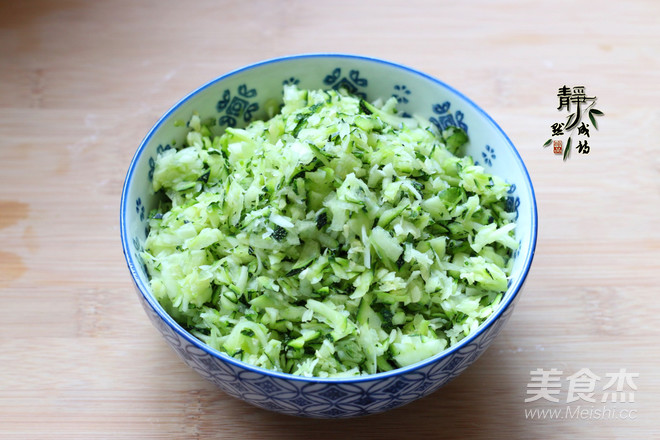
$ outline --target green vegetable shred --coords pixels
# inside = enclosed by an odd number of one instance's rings
[[[396,100],[367,102],[342,91],[303,90],[285,85],[281,110],[266,121],[254,121],[244,128],[228,128],[216,135],[213,126],[192,115],[185,144],[159,153],[153,175],[153,189],[163,194],[161,206],[151,213],[143,257],[155,297],[176,320],[207,345],[252,365],[297,375],[324,377],[352,376],[382,372],[413,364],[436,354],[470,334],[495,310],[506,288],[515,247],[514,214],[506,210],[507,184],[459,153],[469,137],[461,129],[451,127],[440,134],[427,120],[397,115]]]

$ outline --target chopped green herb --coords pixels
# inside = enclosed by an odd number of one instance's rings
[[[287,235],[287,231],[282,227],[278,225],[276,225],[271,235],[274,239],[278,241],[282,241]]]
[[[326,212],[322,212],[316,216],[316,225],[319,230],[323,228],[327,223],[327,216]]]

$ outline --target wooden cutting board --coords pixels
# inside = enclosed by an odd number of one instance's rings
[[[658,438],[660,397],[659,340],[660,162],[660,86],[660,4],[652,1],[610,2],[388,2],[218,1],[36,1],[0,3],[0,410],[0,438],[177,438],[436,438]],[[292,418],[269,413],[228,397],[184,366],[148,322],[135,296],[119,243],[118,210],[123,178],[137,145],[158,117],[186,93],[220,74],[249,63],[281,55],[324,51],[358,53],[402,63],[434,75],[460,90],[489,112],[510,136],[527,165],[535,186],[540,220],[537,253],[525,290],[510,323],[486,354],[460,377],[428,398],[391,412],[362,419],[323,421]],[[573,149],[568,161],[542,145],[551,137],[553,123],[565,121],[557,94],[560,87],[584,86],[586,97],[595,97],[603,114],[590,132],[588,155]],[[558,393],[533,400],[536,380],[554,369]],[[610,402],[623,368],[630,379],[621,386],[627,402]],[[580,384],[588,390],[574,402]],[[544,416],[534,410],[558,410]]]

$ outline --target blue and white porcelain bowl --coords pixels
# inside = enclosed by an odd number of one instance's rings
[[[485,112],[461,93],[435,78],[407,67],[377,59],[343,54],[309,54],[268,60],[230,72],[198,88],[168,110],[145,137],[131,161],[124,184],[121,202],[120,222],[123,251],[140,300],[149,318],[173,349],[191,368],[229,394],[262,408],[292,415],[326,418],[359,416],[381,412],[401,406],[429,394],[460,374],[484,352],[501,330],[513,311],[533,259],[537,233],[537,211],[533,187],[523,161],[505,133]],[[413,365],[385,373],[349,378],[308,378],[266,370],[243,363],[207,346],[189,333],[166,313],[150,291],[148,277],[139,255],[147,234],[147,213],[157,205],[151,183],[156,157],[160,151],[183,143],[187,128],[175,125],[175,120],[188,120],[193,112],[217,119],[219,129],[229,126],[244,126],[252,120],[264,117],[267,101],[281,99],[282,84],[294,83],[303,88],[345,89],[368,100],[397,97],[399,111],[427,118],[441,130],[451,125],[464,128],[470,139],[466,152],[488,170],[511,184],[507,201],[517,213],[516,237],[519,243],[509,287],[498,308],[472,335],[432,357]]]

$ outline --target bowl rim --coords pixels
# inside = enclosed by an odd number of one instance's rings
[[[414,372],[448,357],[470,344],[496,322],[512,304],[518,295],[529,273],[535,253],[538,230],[538,215],[536,198],[532,182],[527,169],[519,153],[508,136],[489,114],[461,92],[435,77],[405,65],[369,56],[353,54],[329,52],[321,52],[281,56],[260,61],[232,70],[213,79],[198,87],[183,97],[164,113],[147,133],[134,154],[128,168],[122,190],[120,208],[120,233],[123,253],[134,283],[141,295],[157,315],[175,332],[189,343],[208,354],[241,369],[271,377],[287,380],[310,383],[359,383],[385,379]],[[521,276],[510,285],[497,308],[477,329],[474,333],[435,355],[413,364],[385,372],[360,376],[334,377],[302,376],[267,369],[243,362],[209,346],[186,330],[169,315],[141,281],[137,271],[138,266],[129,252],[128,224],[126,224],[128,204],[127,199],[136,168],[144,151],[154,135],[171,115],[189,100],[217,83],[241,73],[271,64],[311,58],[330,58],[347,59],[377,63],[403,70],[431,81],[457,95],[498,130],[511,150],[528,186],[531,199],[531,209],[530,246],[526,249]]]

